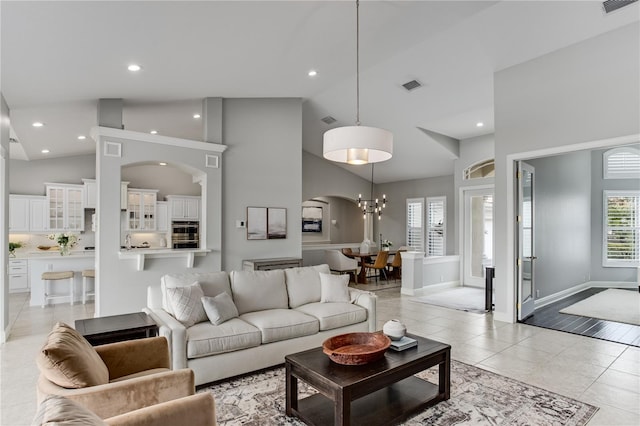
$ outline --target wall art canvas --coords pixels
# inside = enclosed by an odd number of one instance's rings
[[[311,207],[302,207],[302,232],[322,233],[322,226],[323,208],[321,207],[309,206]]]
[[[273,208],[269,207],[268,210],[267,219],[268,223],[267,228],[267,239],[284,239],[287,237],[286,228],[287,230],[286,209],[284,208]]]
[[[247,207],[247,240],[262,240],[267,239],[267,207]]]

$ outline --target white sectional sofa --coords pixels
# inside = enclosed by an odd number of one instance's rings
[[[343,333],[363,331],[376,331],[376,296],[371,293],[348,288],[350,302],[321,302],[321,290],[320,273],[331,274],[328,265],[315,266],[268,271],[247,271],[171,274],[162,277],[160,285],[148,287],[148,305],[145,311],[159,324],[159,334],[166,337],[170,344],[173,369],[190,368],[194,371],[196,385],[207,383],[283,363],[285,355],[320,346],[325,339]],[[187,328],[172,315],[171,307],[167,299],[167,289],[192,285],[198,281],[205,296],[213,297],[225,292],[231,295],[239,316],[217,325],[205,320]]]

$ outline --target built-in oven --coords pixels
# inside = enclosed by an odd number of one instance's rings
[[[173,249],[193,248],[199,248],[199,222],[195,221],[173,221],[171,230],[172,246]]]

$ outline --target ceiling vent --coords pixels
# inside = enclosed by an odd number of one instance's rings
[[[639,0],[608,0],[601,3],[603,4],[603,8],[606,13],[610,13],[617,10],[621,8],[629,5],[638,1]]]
[[[322,117],[321,121],[328,125],[335,123],[337,120],[331,116],[327,116],[323,118]]]
[[[415,80],[412,80],[408,82],[401,85],[408,91],[412,91],[418,88],[422,87],[422,85],[419,81]]]

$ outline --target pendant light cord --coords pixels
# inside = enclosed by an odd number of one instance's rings
[[[370,197],[373,203],[374,198],[373,197],[373,190],[374,184],[373,180],[374,176],[374,164],[376,163],[371,163],[371,169],[372,167],[371,176],[371,193]]]
[[[359,108],[359,0],[356,0],[356,125],[360,127]]]

